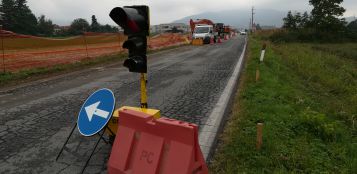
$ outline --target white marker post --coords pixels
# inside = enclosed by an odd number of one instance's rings
[[[263,62],[265,54],[266,47],[266,43],[264,43],[262,49],[260,58],[260,62]]]

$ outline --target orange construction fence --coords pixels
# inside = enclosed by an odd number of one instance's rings
[[[22,35],[11,32],[10,31],[0,30],[0,35],[1,39],[0,44],[0,72],[14,72],[28,69],[44,67],[49,67],[61,64],[68,64],[90,59],[95,59],[102,56],[121,53],[126,51],[122,47],[123,42],[128,38],[120,33],[99,33],[87,32],[80,36],[69,37],[65,38],[46,38],[26,35]],[[185,43],[185,35],[177,34],[163,34],[148,38],[148,48],[152,50],[159,49],[165,47],[183,44]]]

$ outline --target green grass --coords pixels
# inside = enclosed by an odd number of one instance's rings
[[[312,49],[313,48],[321,51],[330,53],[344,58],[349,58],[354,60],[357,61],[357,44],[355,43],[347,43],[345,44],[329,44],[313,45]]]
[[[268,44],[267,52],[264,63],[259,64],[259,58],[262,41],[251,36],[249,45],[248,60],[239,91],[236,97],[231,116],[220,139],[220,144],[210,166],[211,173],[333,173],[357,173],[357,133],[356,129],[357,105],[357,63],[353,56],[357,56],[356,52],[348,50],[352,47],[356,47],[356,44],[341,44],[335,49],[329,49],[329,53],[316,47],[334,47],[330,45],[298,44]],[[259,151],[255,150],[256,138],[256,122],[264,122],[263,137],[263,148]],[[255,83],[255,71],[259,67],[261,76],[259,81]],[[351,56],[344,56],[343,49]]]

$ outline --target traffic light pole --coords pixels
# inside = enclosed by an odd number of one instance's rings
[[[141,108],[148,108],[147,99],[147,87],[146,89],[147,81],[147,75],[145,73],[141,73],[141,81],[140,79],[141,83]]]
[[[109,15],[114,22],[124,29],[124,34],[128,36],[128,39],[124,42],[122,47],[128,49],[128,58],[124,61],[123,66],[127,67],[130,72],[140,73],[140,90],[141,96],[140,98],[141,108],[148,108],[147,97],[147,54],[147,36],[149,36],[150,26],[149,11],[149,7],[144,5],[134,6],[116,7],[112,9]]]

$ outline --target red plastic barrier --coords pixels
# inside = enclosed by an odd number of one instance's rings
[[[188,123],[166,118],[155,119],[151,116],[140,112],[128,110],[120,111],[120,117],[118,131],[112,150],[108,164],[108,174],[154,174],[158,173],[163,174],[208,174],[208,169],[204,161],[203,156],[198,143],[198,130],[197,125]]]

